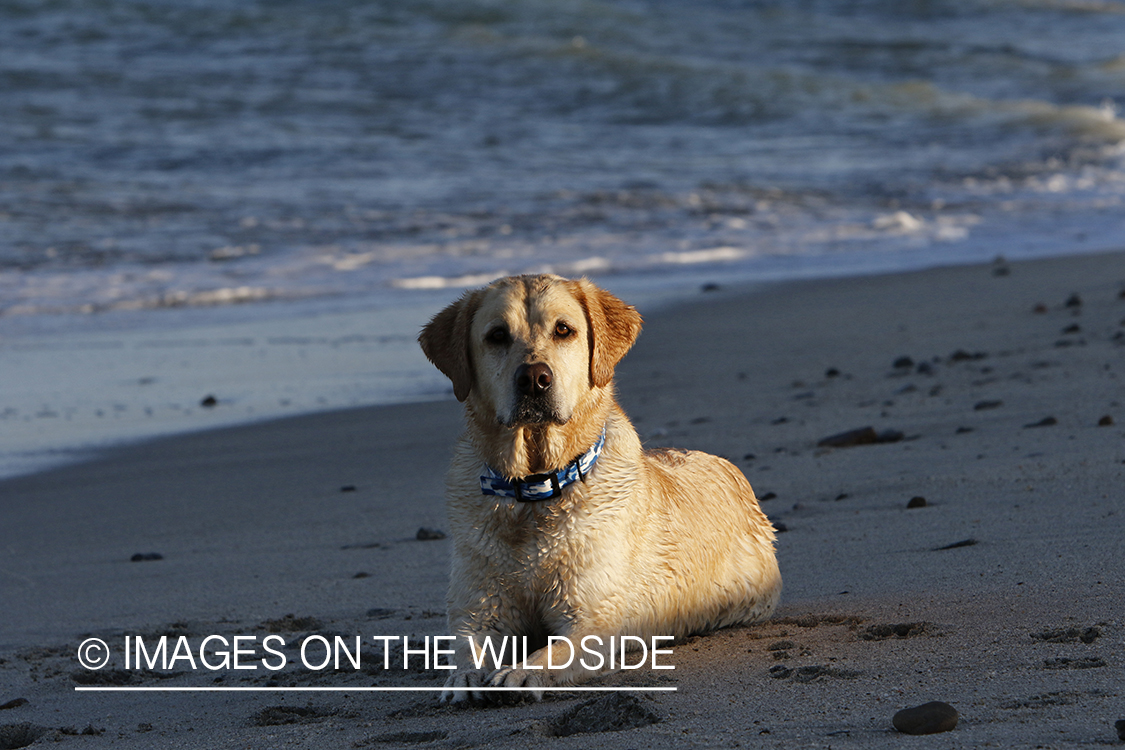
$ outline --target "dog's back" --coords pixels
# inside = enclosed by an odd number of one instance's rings
[[[780,596],[781,579],[773,548],[775,538],[772,526],[761,510],[749,483],[738,469],[725,460],[702,452],[661,449],[646,451],[644,455],[655,490],[651,496],[661,538],[651,548],[661,550],[665,565],[677,566],[681,584],[665,601],[665,625],[674,621],[677,627],[667,634],[679,636],[765,619],[772,613]]]

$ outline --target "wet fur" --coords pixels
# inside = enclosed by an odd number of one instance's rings
[[[450,632],[457,637],[456,669],[446,687],[493,685],[539,688],[577,683],[596,675],[575,662],[568,670],[473,670],[467,638],[524,634],[542,643],[548,635],[566,635],[576,646],[585,635],[681,636],[768,617],[780,597],[781,580],[775,558],[773,530],[742,473],[725,460],[699,452],[645,449],[614,396],[613,369],[639,335],[641,319],[634,309],[586,280],[570,281],[553,276],[509,277],[467,294],[433,318],[419,338],[427,357],[452,380],[456,397],[466,403],[466,431],[457,444],[447,480],[447,509],[454,547],[448,606]],[[530,503],[482,495],[479,483],[482,462],[511,478],[560,469],[590,448],[605,425],[605,448],[586,480],[568,487],[559,499]],[[529,408],[513,390],[516,366],[544,361],[555,374],[548,400]],[[443,701],[484,701],[485,692],[446,691]],[[511,343],[499,349],[485,337],[499,326],[510,329]],[[560,320],[574,330],[565,340],[552,333]],[[526,659],[529,665],[545,665],[546,653],[541,649]],[[567,660],[556,646],[555,663]]]

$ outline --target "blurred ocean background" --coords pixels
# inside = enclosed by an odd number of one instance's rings
[[[1125,245],[1125,120],[1125,2],[1087,0],[272,0],[8,0],[0,5],[0,323],[35,318],[47,328],[105,311],[307,300],[397,299],[403,291],[472,285],[502,273],[545,270],[602,277],[625,274],[653,279],[690,266],[748,280],[1117,248]]]
[[[1121,249],[1125,240],[1125,2],[1107,0],[103,0],[4,0],[0,5],[0,475],[41,467],[71,448],[312,410],[448,396],[448,382],[426,363],[413,339],[422,323],[460,289],[509,273],[545,271],[592,277],[633,302],[675,285],[866,273],[963,262]]]

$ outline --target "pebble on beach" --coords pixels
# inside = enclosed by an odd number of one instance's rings
[[[1105,415],[1100,418],[1098,422],[1098,426],[1110,426],[1114,425],[1114,421],[1112,416],[1108,415]]]
[[[446,535],[443,531],[434,528],[422,527],[417,530],[416,539],[420,541],[435,540],[445,539]]]
[[[884,443],[898,442],[904,438],[904,433],[894,430],[885,430],[879,433],[871,426],[846,431],[826,437],[817,442],[818,447],[833,447],[837,448]]]
[[[949,704],[938,701],[934,701],[915,707],[901,710],[893,716],[892,723],[896,730],[905,734],[917,735],[934,734],[953,730],[957,725],[959,717],[958,712]]]
[[[927,502],[925,498],[921,496],[913,496],[908,502],[906,507],[909,509],[922,508],[927,506]]]
[[[156,552],[151,552],[149,553],[137,553],[131,556],[131,561],[134,562],[155,561],[163,559],[163,555]]]
[[[816,444],[824,448],[850,448],[854,445],[870,445],[879,439],[879,433],[875,433],[875,427],[859,427],[858,430],[850,430],[823,438]]]
[[[1057,424],[1057,419],[1052,416],[1048,416],[1037,422],[1024,425],[1025,428],[1033,428],[1053,426]]]
[[[210,408],[216,406],[218,402],[217,398],[213,395],[207,395],[201,400],[200,405],[204,407]]]
[[[1115,726],[1117,733],[1118,737],[1121,741],[1125,741],[1125,719],[1116,721]]]
[[[976,545],[978,541],[972,538],[962,540],[939,547],[933,548],[933,551],[939,551],[948,550],[972,546]]]

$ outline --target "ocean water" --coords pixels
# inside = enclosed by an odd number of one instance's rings
[[[599,276],[676,274],[688,265],[746,278],[798,275],[1118,247],[1125,238],[1125,120],[1125,3],[1105,0],[306,0],[11,0],[0,5],[0,323],[23,317],[58,326],[106,311],[391,296],[398,290],[464,286],[504,273],[540,270]]]
[[[21,468],[67,446],[321,408],[432,396],[447,389],[411,341],[420,321],[459,289],[508,273],[545,271],[588,276],[638,296],[689,281],[766,280],[1122,248],[1125,239],[1125,2],[1107,0],[67,0],[5,0],[0,7],[0,458],[20,454]],[[317,317],[334,331],[303,322],[296,338],[257,322]],[[227,411],[199,409],[197,400],[211,387]]]

